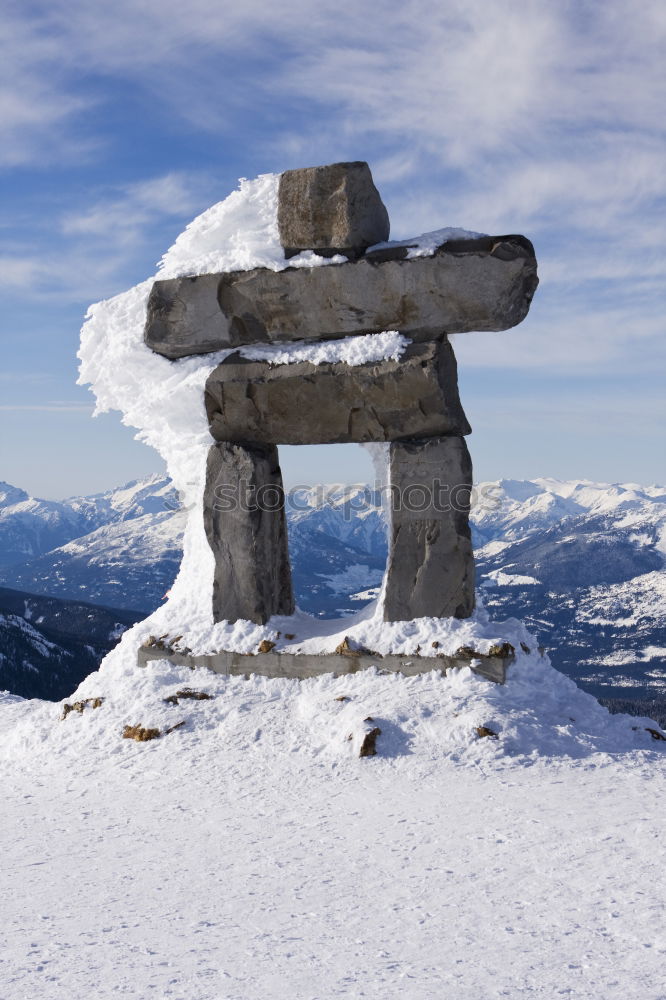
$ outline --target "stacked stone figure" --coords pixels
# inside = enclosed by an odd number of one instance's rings
[[[208,458],[204,516],[207,536],[215,557],[214,620],[246,619],[263,625],[273,614],[290,615],[294,610],[278,444],[389,442],[390,545],[384,601],[385,621],[410,620],[423,616],[468,618],[474,608],[474,565],[468,520],[472,470],[464,436],[471,432],[458,396],[456,361],[447,334],[479,330],[501,330],[517,325],[526,315],[538,282],[533,246],[521,235],[447,241],[428,256],[408,257],[409,246],[367,249],[388,239],[389,219],[366,163],[357,162],[288,171],[280,176],[278,222],[281,242],[287,257],[308,249],[324,256],[343,255],[348,260],[323,267],[253,270],[156,281],[150,296],[145,337],[150,348],[170,359],[253,344],[327,340],[397,329],[412,342],[398,359],[359,364],[255,361],[232,352],[210,375],[204,396],[213,443]]]

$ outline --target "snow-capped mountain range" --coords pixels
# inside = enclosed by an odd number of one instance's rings
[[[521,617],[548,648],[554,664],[599,696],[620,688],[628,696],[666,693],[666,488],[629,484],[613,485],[540,479],[533,481],[506,480],[478,485],[472,523],[478,567],[478,594],[495,615]],[[58,502],[35,499],[8,484],[0,484],[0,582],[7,588],[126,610],[137,615],[159,606],[179,566],[185,517],[169,479],[155,475],[105,493]],[[294,582],[299,605],[307,612],[333,618],[359,609],[378,592],[386,557],[386,538],[380,493],[365,486],[318,487],[290,494],[287,508]]]

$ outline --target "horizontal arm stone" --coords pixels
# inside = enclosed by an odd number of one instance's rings
[[[217,367],[207,379],[205,398],[211,433],[217,441],[249,441],[261,444],[312,444],[385,441],[448,434],[463,435],[471,432],[458,396],[456,359],[448,341],[444,336],[440,341],[410,345],[398,360],[386,360],[359,365],[340,363],[313,364],[308,362],[272,365],[266,361],[248,361],[234,353]]]
[[[149,298],[145,334],[146,344],[156,352],[172,359],[260,342],[326,339],[396,329],[417,340],[429,340],[444,330],[448,333],[502,330],[518,325],[526,315],[538,282],[533,245],[521,235],[446,242],[433,255],[408,259],[406,247],[386,248],[353,261],[316,267],[292,268],[277,272],[263,269],[155,281]]]

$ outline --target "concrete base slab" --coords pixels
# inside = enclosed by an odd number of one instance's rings
[[[304,679],[330,673],[337,675],[348,674],[370,668],[411,676],[435,670],[443,671],[469,666],[473,672],[493,682],[503,684],[506,678],[506,669],[512,658],[479,654],[447,655],[428,657],[395,655],[363,654],[358,655],[320,654],[259,653],[255,655],[224,651],[208,655],[192,655],[152,645],[140,647],[138,651],[138,665],[144,667],[152,660],[163,659],[174,665],[195,668],[204,667],[216,673],[232,676],[248,676],[252,674],[277,678]]]

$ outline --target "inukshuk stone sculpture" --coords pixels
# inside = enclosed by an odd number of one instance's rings
[[[472,466],[464,438],[471,431],[458,396],[456,362],[447,333],[510,329],[525,317],[538,282],[533,245],[520,235],[448,240],[430,255],[409,257],[409,245],[367,250],[389,238],[389,219],[364,161],[288,171],[280,176],[278,222],[281,242],[288,258],[306,248],[324,256],[343,254],[348,260],[321,266],[211,274],[155,282],[149,301],[145,340],[151,349],[171,359],[252,344],[333,339],[396,329],[412,341],[399,359],[362,364],[250,361],[234,351],[209,376],[204,394],[213,443],[208,459],[204,517],[207,536],[215,557],[214,620],[246,619],[263,625],[274,614],[289,615],[294,611],[278,445],[353,442],[390,442],[390,544],[384,602],[385,621],[410,620],[422,616],[467,618],[474,608],[474,566],[468,519]]]

